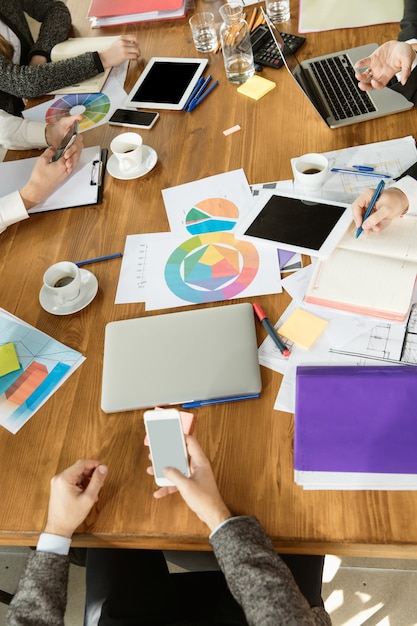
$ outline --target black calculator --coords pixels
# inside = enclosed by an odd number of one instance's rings
[[[282,60],[276,46],[268,27],[261,23],[250,35],[254,58],[254,62],[260,65],[279,69],[283,64]],[[284,47],[283,52],[285,56],[298,50],[307,39],[299,35],[295,35],[279,31],[284,43]]]

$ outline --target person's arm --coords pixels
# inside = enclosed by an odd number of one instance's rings
[[[33,148],[44,148],[48,145],[45,137],[46,123],[30,121],[7,113],[4,111],[0,110],[0,146],[7,149],[14,149],[19,150]]]
[[[0,234],[9,226],[28,217],[27,211],[47,198],[57,186],[63,182],[70,174],[76,166],[80,158],[82,146],[82,137],[78,136],[76,141],[65,153],[62,158],[52,164],[51,159],[55,152],[55,148],[48,148],[36,161],[29,180],[21,189],[0,199]]]
[[[398,36],[399,41],[406,41],[412,39],[417,38],[417,3],[413,0],[405,0],[405,4],[403,16],[402,20],[400,22],[400,32]]]
[[[108,468],[98,461],[80,460],[52,479],[47,519],[45,530],[46,535],[41,535],[36,552],[30,555],[17,591],[9,607],[6,620],[7,626],[64,626],[64,617],[66,605],[69,559],[65,554],[45,551],[45,537],[52,536],[68,542],[76,529],[85,519],[98,499],[99,493],[104,483]]]
[[[254,518],[242,517],[234,517],[224,502],[219,492],[209,461],[194,437],[188,435],[186,439],[190,462],[191,477],[187,478],[174,468],[165,468],[164,475],[176,486],[159,488],[153,495],[158,499],[178,490],[186,503],[211,530],[210,542],[214,550],[232,593],[243,609],[249,624],[256,626],[274,626],[279,623],[297,624],[297,626],[325,624],[330,624],[329,618],[323,609],[312,610],[298,588],[289,570],[276,553],[264,530]],[[148,468],[148,473],[152,474],[152,468]]]
[[[389,41],[380,46],[369,56],[358,61],[355,66],[356,71],[355,75],[358,81],[359,87],[365,91],[373,89],[381,89],[385,87],[397,73],[401,73],[400,79],[400,83],[403,87],[409,78],[412,71],[417,65],[416,51],[414,48],[417,44],[410,44],[405,42]]]
[[[38,97],[53,91],[92,77],[126,60],[137,60],[140,56],[140,51],[136,37],[130,36],[121,36],[106,50],[102,52],[87,52],[75,57],[55,62],[33,65],[15,65],[8,59],[0,54],[0,90],[19,98],[31,98]]]
[[[50,60],[50,53],[53,46],[67,39],[71,26],[71,15],[65,3],[57,0],[23,0],[22,5],[23,10],[31,17],[41,24],[37,40],[32,47],[29,54],[31,60],[36,56],[40,57],[38,62],[45,62]]]
[[[352,204],[352,214],[356,227],[362,226],[364,230],[378,232],[392,220],[405,214],[413,215],[417,215],[417,163],[414,164],[395,181],[390,187],[386,188],[375,205],[375,207],[370,216],[362,223],[363,217],[371,200],[374,190],[372,189],[366,189]]]

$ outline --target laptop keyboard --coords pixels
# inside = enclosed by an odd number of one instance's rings
[[[340,120],[354,117],[354,116],[375,111],[376,109],[367,93],[360,90],[356,79],[354,75],[354,70],[347,56],[343,54],[326,59],[312,62],[310,66],[324,94],[335,119]]]

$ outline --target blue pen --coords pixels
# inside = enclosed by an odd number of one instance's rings
[[[375,204],[379,198],[385,186],[385,181],[381,180],[378,185],[372,197],[368,207],[363,217],[362,224],[369,216],[374,207]],[[361,225],[356,232],[355,238],[359,237],[363,230]]]
[[[217,79],[206,91],[204,91],[200,97],[194,99],[189,106],[188,109],[189,112],[193,111],[204,99],[218,84],[219,84]]]
[[[202,401],[197,401],[189,402],[182,404],[182,408],[187,409],[191,408],[195,408],[217,404],[240,401],[242,400],[255,399],[260,397],[260,392],[255,394],[251,394],[239,396],[233,396],[225,398],[220,398]]]
[[[212,79],[212,75],[209,75],[204,81],[192,99],[188,106],[188,111],[190,111],[190,108],[193,104],[201,95],[208,84]]]
[[[76,262],[75,264],[79,267],[85,265],[98,262],[112,259],[122,257],[122,253],[117,253],[105,256],[88,259]]]
[[[188,107],[191,102],[194,98],[202,85],[203,85],[204,81],[204,77],[200,77],[197,82],[195,86],[187,100],[182,110],[185,111]]]
[[[342,173],[367,176],[390,179],[393,177],[391,175],[380,173],[373,171],[363,171],[358,169],[338,168],[333,168],[329,171],[337,173]]]
[[[352,165],[352,168],[356,169],[360,171],[369,172],[374,172],[374,167],[361,165]]]

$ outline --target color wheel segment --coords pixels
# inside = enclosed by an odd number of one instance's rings
[[[235,297],[249,286],[257,274],[259,266],[259,255],[254,245],[248,242],[236,239],[232,234],[223,232],[215,232],[193,237],[182,244],[173,251],[168,260],[165,267],[165,279],[168,287],[175,295],[184,300],[195,303],[201,303],[227,300]]]
[[[96,93],[94,94],[69,94],[62,97],[55,101],[46,113],[45,119],[47,123],[54,123],[58,121],[62,118],[74,114],[80,114],[82,117],[79,127],[81,131],[91,127],[101,121],[108,113],[110,109],[110,100],[104,93]]]

